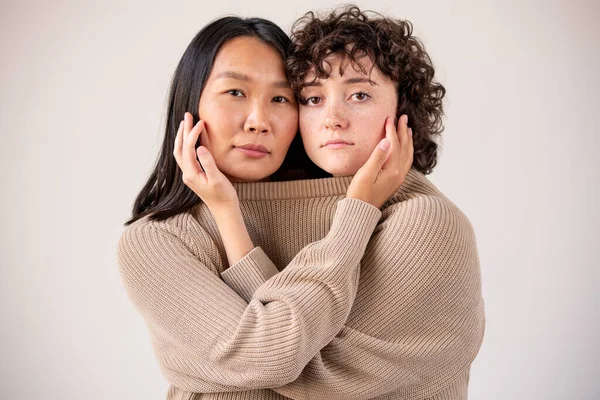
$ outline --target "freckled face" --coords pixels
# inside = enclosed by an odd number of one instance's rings
[[[343,58],[338,55],[332,55],[325,60],[332,66],[330,76],[326,79],[318,79],[313,85],[303,88],[300,94],[300,129],[304,145],[308,155],[316,165],[335,176],[353,176],[367,160],[381,139],[385,137],[384,125],[387,117],[396,118],[397,98],[396,85],[390,78],[382,74],[368,57],[360,58],[359,63],[367,73],[365,75],[357,65],[345,63]],[[306,81],[312,81],[313,77],[309,76]],[[345,67],[340,74],[340,66]]]
[[[201,141],[208,149],[214,158],[218,168],[233,181],[257,181],[267,178],[280,167],[298,128],[298,110],[294,95],[285,74],[284,61],[276,50],[258,39],[250,37],[239,37],[226,42],[220,49],[202,93],[199,104],[199,117],[205,122],[206,132]]]

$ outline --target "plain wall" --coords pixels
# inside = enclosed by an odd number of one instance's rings
[[[0,340],[1,346],[0,399],[164,399],[167,386],[153,357],[148,331],[123,290],[116,263],[116,245],[135,197],[151,171],[161,143],[168,86],[175,66],[190,40],[205,23],[226,14],[268,17],[288,31],[295,19],[307,11],[329,8],[336,3],[325,0],[290,3],[268,0],[220,2],[136,1],[74,2],[2,2],[0,6],[0,141],[1,212]],[[485,340],[471,373],[470,398],[475,400],[600,399],[600,368],[599,219],[600,189],[599,135],[600,7],[599,2],[361,1],[360,6],[412,21],[432,57],[439,79],[447,89],[444,141],[440,161],[430,179],[467,214],[476,230],[480,254],[487,321]]]

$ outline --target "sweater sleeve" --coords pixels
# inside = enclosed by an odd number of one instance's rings
[[[381,213],[378,209],[358,200],[346,199],[339,202],[330,232],[324,239],[306,246],[292,261],[286,269],[258,287],[249,302],[244,301],[209,268],[206,256],[190,249],[190,241],[174,228],[164,223],[145,222],[131,225],[124,233],[119,243],[118,258],[121,276],[130,297],[151,331],[155,353],[167,379],[176,386],[195,392],[215,392],[280,386],[296,379],[310,359],[338,333],[348,315],[356,293],[359,262]]]
[[[260,247],[256,247],[241,259],[221,273],[221,278],[238,294],[247,301],[250,301],[255,291],[265,282],[270,278],[279,273],[279,271],[275,265]]]
[[[313,358],[295,381],[274,390],[282,395],[296,399],[371,399],[379,396],[383,398],[438,399],[465,399],[469,366],[479,350],[484,329],[483,302],[481,296],[479,264],[476,242],[471,225],[463,213],[445,199],[430,197],[419,197],[395,204],[385,210],[383,220],[376,229],[363,258],[360,283],[353,310],[340,333]],[[249,255],[251,259],[264,257],[258,253]]]

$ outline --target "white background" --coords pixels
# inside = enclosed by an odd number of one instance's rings
[[[146,327],[124,292],[116,265],[116,244],[135,197],[151,170],[161,143],[168,86],[175,66],[190,40],[205,23],[229,13],[272,19],[288,32],[293,21],[307,11],[327,8],[335,4],[326,0],[285,3],[274,0],[257,0],[252,2],[212,1],[1,2],[0,9],[0,172],[1,182],[0,399],[164,399],[167,386],[154,359]],[[599,187],[600,39],[599,2],[484,2],[362,1],[360,6],[412,21],[436,65],[438,78],[448,89],[443,154],[431,180],[468,215],[476,231],[480,253],[487,318],[485,341],[471,371],[470,400],[599,399],[600,320]]]

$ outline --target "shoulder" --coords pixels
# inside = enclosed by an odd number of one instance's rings
[[[443,237],[460,235],[467,235],[469,240],[475,241],[473,228],[467,216],[431,182],[422,174],[415,170],[411,169],[403,185],[391,199],[385,204],[383,209],[380,229],[392,227],[399,229],[407,229],[417,234],[428,236],[439,236]]]
[[[128,258],[160,257],[176,256],[168,253],[176,248],[189,253],[197,258],[204,258],[214,252],[216,247],[210,236],[197,219],[193,211],[186,211],[160,221],[152,220],[147,216],[132,223],[125,228],[118,242],[117,253],[121,265],[126,264],[124,261]]]
[[[395,197],[388,202],[382,212],[382,217],[374,232],[370,246],[375,256],[384,261],[386,265],[403,265],[403,274],[416,269],[427,270],[427,276],[433,276],[444,270],[447,273],[479,277],[479,259],[476,239],[473,227],[466,215],[431,183],[422,176],[413,176],[406,187],[401,188]]]
[[[451,201],[444,197],[420,194],[390,205],[382,211],[382,218],[378,227],[380,229],[394,229],[411,232],[418,235],[427,237],[436,236],[445,237],[459,234],[470,236],[474,241],[474,233],[472,225],[466,215]]]

